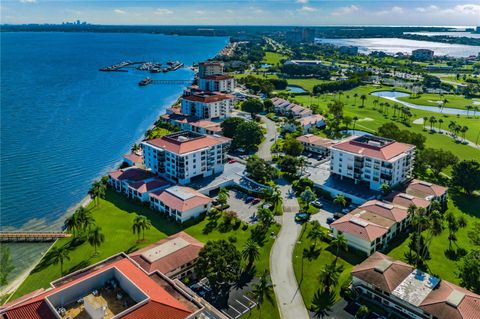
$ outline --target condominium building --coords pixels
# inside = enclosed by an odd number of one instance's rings
[[[370,299],[379,306],[387,308],[403,317],[417,319],[478,319],[480,312],[480,296],[470,291],[417,269],[407,264],[380,253],[376,252],[359,265],[355,266],[351,273],[352,279],[352,289],[366,298]]]
[[[197,218],[210,210],[212,199],[209,197],[191,188],[177,185],[166,189],[150,193],[150,207],[159,211],[181,223],[188,221],[188,220]]]
[[[129,255],[139,266],[149,273],[158,271],[173,279],[177,278],[181,279],[194,276],[194,267],[198,258],[200,250],[204,247],[203,243],[197,240],[185,232],[181,231],[144,248],[136,251]]]
[[[365,135],[363,136],[349,138],[332,146],[331,149],[331,165],[330,170],[332,174],[353,180],[357,183],[365,183],[373,190],[380,190],[382,185],[386,183],[392,186],[403,183],[412,177],[415,146],[380,137]]]
[[[16,300],[11,301],[0,308],[0,318],[7,319],[42,319],[91,318],[95,319],[106,318],[144,319],[153,318],[185,319],[202,318],[226,319],[228,318],[177,280],[172,280],[157,270],[148,271],[144,269],[134,260],[125,254],[120,253],[93,265],[76,271],[51,283],[51,287],[45,289],[41,288]]]
[[[216,75],[211,75],[199,78],[198,85],[201,90],[207,91],[229,93],[233,92],[235,87],[235,80],[232,76],[225,74],[220,74]]]
[[[333,237],[337,237],[340,233],[345,237],[350,247],[369,255],[379,250],[386,248],[388,243],[397,235],[401,232],[405,231],[410,222],[410,218],[407,207],[405,207],[377,200],[368,201],[351,212],[335,221],[330,225]]]
[[[223,172],[227,152],[231,139],[219,136],[202,135],[194,132],[183,131],[181,132],[173,133],[159,138],[142,142],[145,166],[153,172],[162,176],[174,182],[185,184],[190,183],[192,178],[199,177],[204,177]]]
[[[208,120],[202,119],[200,120],[194,117],[186,116],[182,114],[172,113],[166,113],[161,116],[161,120],[169,123],[180,128],[182,130],[190,131],[205,135],[222,135],[221,123],[215,122]],[[143,156],[142,159],[143,162]]]
[[[196,92],[185,92],[181,99],[181,113],[188,116],[192,116],[201,119],[223,119],[228,117],[234,106],[234,96],[227,94],[215,92],[209,92],[200,91]]]
[[[223,62],[219,61],[203,61],[205,62],[200,62],[198,68],[198,77],[200,78],[204,78],[208,76],[215,75],[219,75],[224,74],[224,66]]]

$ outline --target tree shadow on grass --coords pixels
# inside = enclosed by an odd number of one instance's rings
[[[471,216],[475,217],[480,218],[480,196],[473,195],[469,197],[462,193],[457,190],[452,189],[449,193],[449,196],[460,211]]]
[[[90,266],[91,262],[90,263],[90,258],[81,261],[66,271],[67,274],[83,269],[89,266]]]
[[[40,271],[52,265],[54,260],[52,250],[49,250],[43,257],[40,261],[35,267],[32,271],[31,273],[35,273]],[[63,247],[64,247],[68,250],[73,250],[70,244],[73,239],[72,240],[64,244]]]
[[[234,287],[237,289],[242,289],[248,285],[253,279],[255,275],[256,271],[256,267],[254,266],[253,266],[249,268],[251,269],[245,269],[245,270],[241,272],[239,279],[235,282]]]
[[[309,308],[315,318],[323,318],[329,316],[331,311],[331,307],[335,304],[336,298],[335,292],[322,292],[321,289],[318,289],[315,294],[312,301],[311,305]]]
[[[340,251],[338,257],[346,262],[351,265],[355,265],[359,264],[364,261],[367,257],[366,255],[360,253],[351,249],[347,251],[341,250]],[[330,246],[327,246],[329,247],[325,249],[328,251],[333,255],[336,256],[336,249]]]

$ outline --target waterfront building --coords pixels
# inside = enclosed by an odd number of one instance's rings
[[[412,59],[417,60],[423,61],[426,60],[430,60],[432,59],[434,55],[434,51],[429,49],[417,49],[412,51]]]
[[[133,168],[120,169],[109,173],[108,178],[108,184],[118,192],[124,193],[127,197],[145,202],[149,202],[149,194],[153,191],[166,188],[170,183],[150,172],[141,168],[131,167]]]
[[[311,134],[307,134],[295,138],[304,145],[304,150],[308,152],[316,153],[325,156],[329,156],[330,152],[330,147],[336,143],[335,141],[315,135]]]
[[[219,136],[202,135],[194,132],[182,131],[183,132],[172,133],[159,138],[142,142],[145,164],[153,173],[161,175],[169,180],[183,184],[190,183],[192,178],[199,178],[206,177],[223,172],[227,152],[231,139]]]
[[[139,152],[134,152],[127,154],[123,155],[123,162],[128,166],[138,166],[138,167],[143,165],[143,155],[141,151]]]
[[[2,306],[0,310],[0,317],[7,319],[27,319],[84,318],[119,318],[130,319],[167,318],[172,319],[215,318],[222,319],[226,317],[177,280],[172,280],[157,270],[149,272],[144,269],[135,261],[124,253],[120,253],[86,268],[78,270],[51,283],[51,287],[46,289],[40,289]]]
[[[235,80],[232,76],[225,74],[221,74],[217,75],[211,75],[203,77],[198,79],[198,84],[200,89],[206,91],[217,92],[230,93],[234,91],[235,87]]]
[[[336,238],[339,234],[343,234],[351,248],[369,255],[376,251],[385,249],[390,241],[401,232],[404,232],[410,223],[410,217],[408,213],[408,208],[390,203],[377,200],[371,200],[366,202],[354,210],[335,221],[331,225],[332,235]]]
[[[185,92],[181,99],[181,113],[187,116],[195,117],[199,119],[224,119],[228,117],[234,106],[234,96],[227,94],[215,92],[207,92],[202,91],[198,92]]]
[[[197,218],[210,210],[212,200],[207,196],[191,188],[177,185],[166,189],[150,193],[150,207],[163,213],[181,223],[188,221],[188,220]]]
[[[135,251],[129,255],[134,261],[148,273],[158,271],[173,279],[182,279],[186,277],[190,278],[194,276],[194,268],[200,251],[204,245],[193,237],[182,231],[159,241],[142,249]]]
[[[200,78],[204,78],[208,76],[215,75],[219,75],[224,74],[224,66],[223,62],[219,61],[203,61],[205,62],[200,62],[198,68],[198,77]]]
[[[401,316],[416,319],[439,319],[444,318],[467,319],[477,319],[480,312],[480,296],[470,291],[417,269],[407,264],[380,253],[376,252],[359,265],[355,266],[351,272],[352,280],[352,290],[382,307],[386,307]]]
[[[415,146],[380,137],[364,135],[359,137],[350,137],[336,144],[331,147],[331,155],[330,172],[335,175],[339,176],[341,179],[346,178],[353,180],[356,184],[366,184],[371,189],[377,191],[381,189],[382,184],[386,183],[392,187],[405,182],[410,179],[412,175]]]

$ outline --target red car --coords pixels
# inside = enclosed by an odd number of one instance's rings
[[[237,161],[235,159],[231,159],[227,162],[230,164],[234,163]]]
[[[261,200],[262,199],[256,198],[252,201],[252,205],[259,203]]]

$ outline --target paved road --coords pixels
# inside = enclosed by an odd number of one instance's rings
[[[279,307],[280,315],[282,319],[308,319],[309,315],[303,301],[295,276],[292,263],[292,259],[294,247],[301,230],[301,226],[295,223],[294,215],[299,209],[298,203],[293,192],[290,185],[282,180],[280,188],[283,196],[283,203],[284,213],[281,219],[282,226],[271,252],[270,258],[271,278],[274,285],[274,289]]]
[[[263,142],[259,147],[257,154],[259,157],[269,162],[272,158],[271,153],[271,148],[275,141],[276,135],[276,127],[275,122],[269,119],[265,116],[261,116],[261,117],[264,122],[266,126],[267,132],[265,136],[265,140]]]

